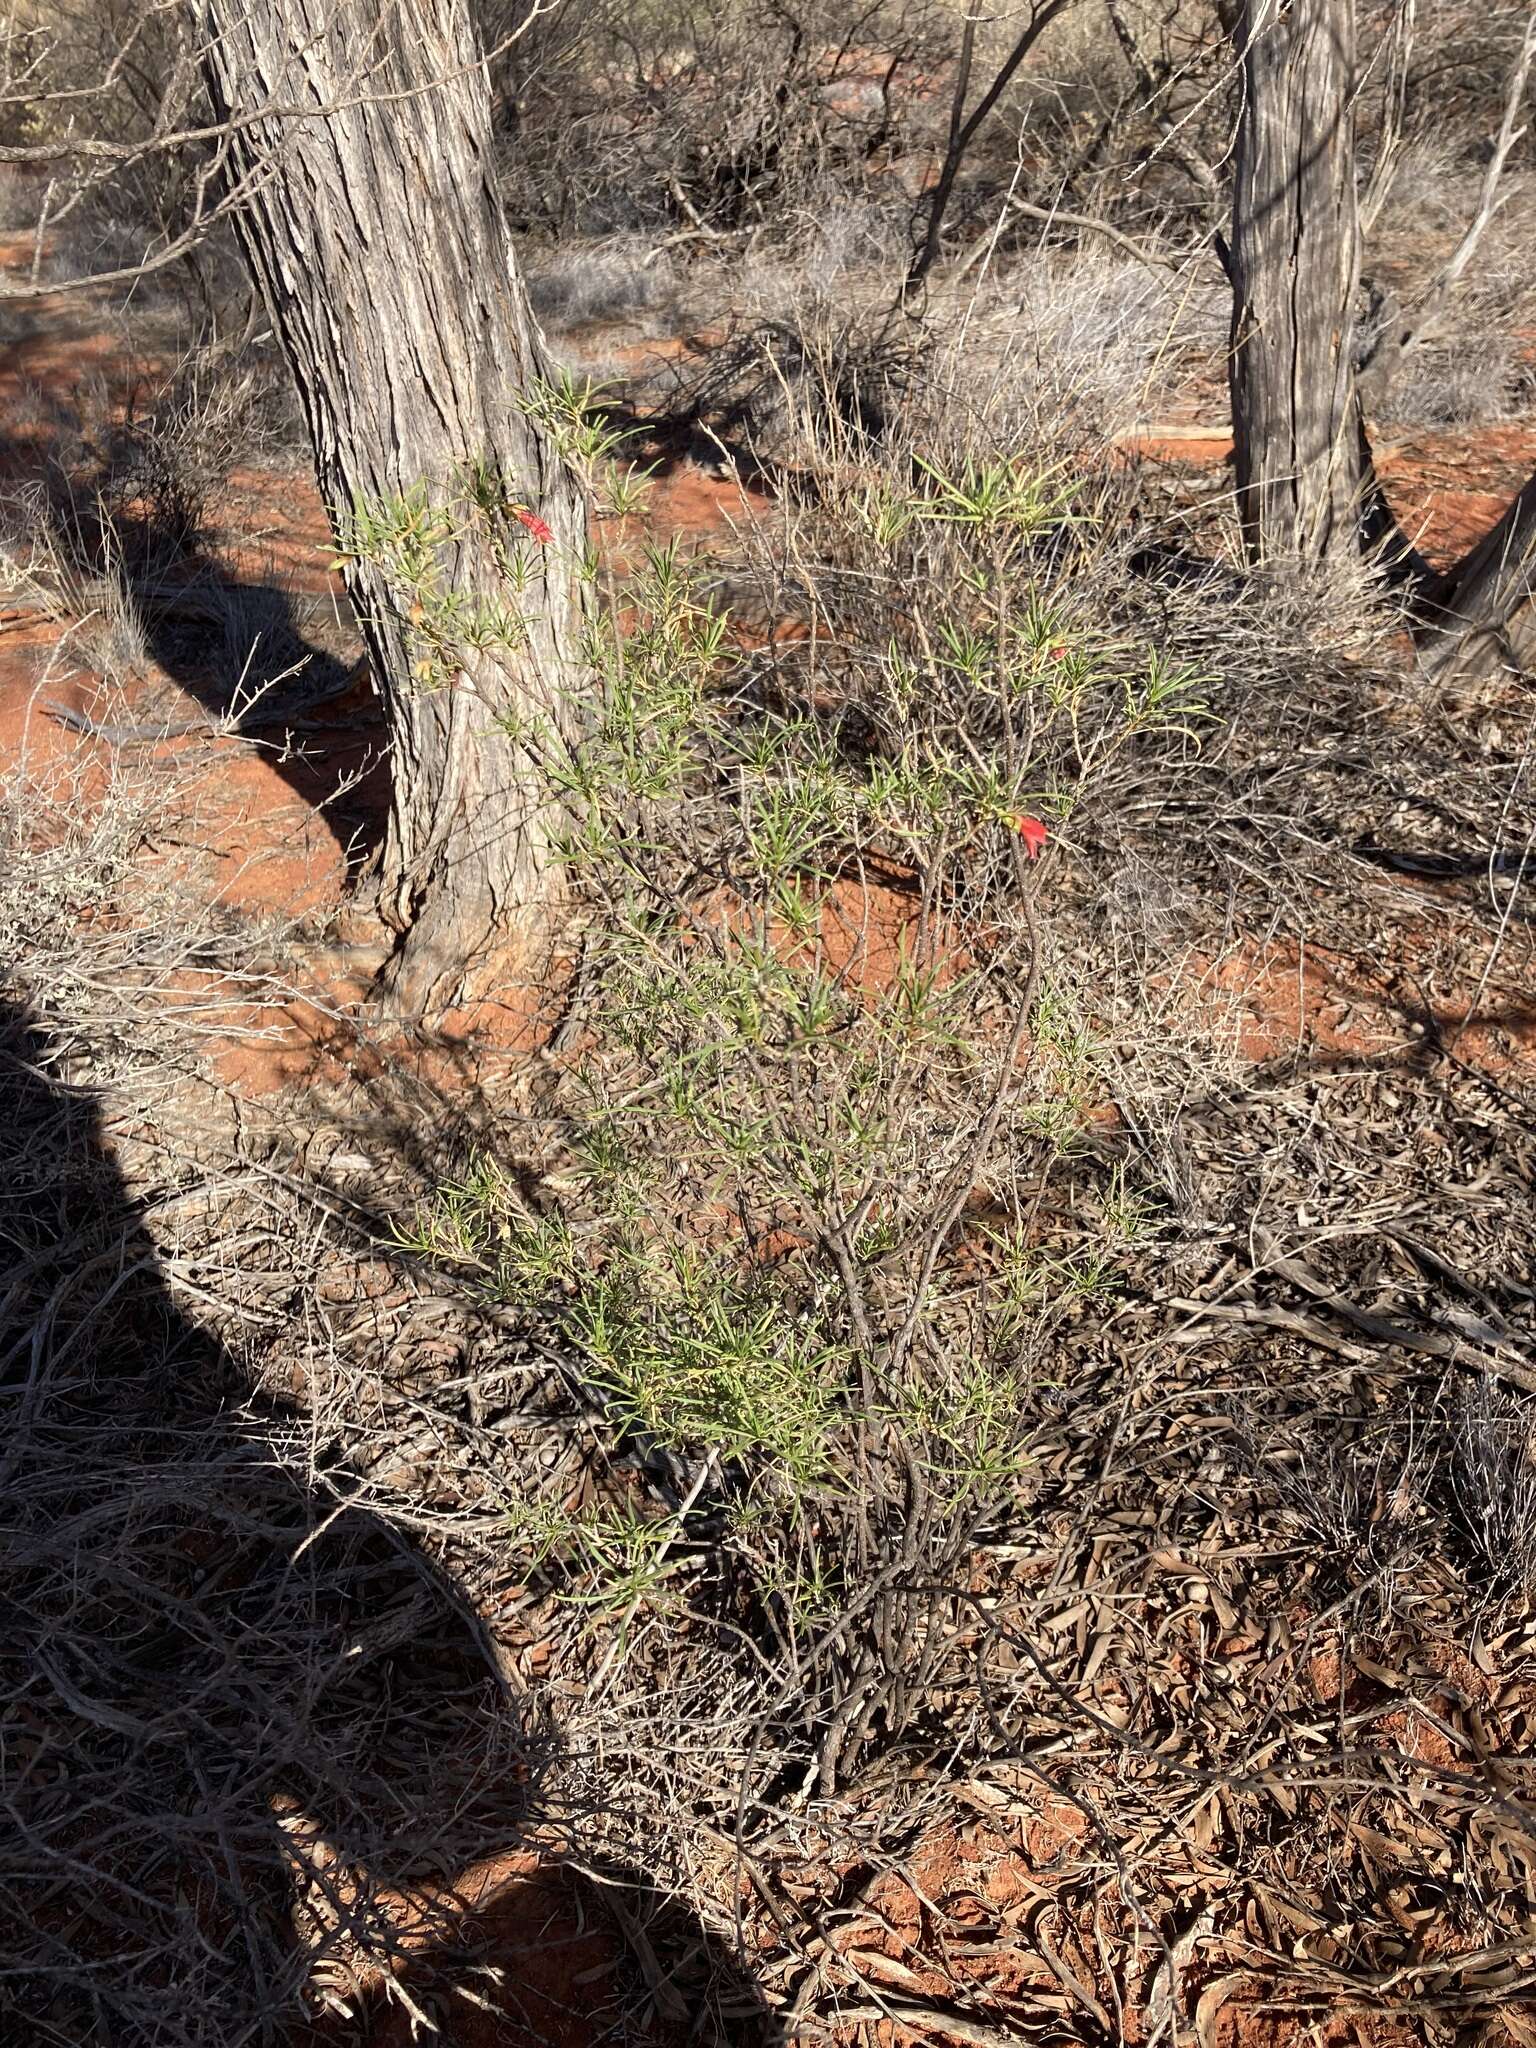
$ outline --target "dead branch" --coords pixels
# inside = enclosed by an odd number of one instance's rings
[[[423,80],[390,88],[366,86],[365,80],[388,55],[384,17],[353,60],[351,76],[320,106],[274,92],[210,121],[176,122],[171,113],[185,106],[214,40],[205,36],[179,51],[146,133],[126,139],[80,131],[79,103],[104,109],[128,66],[136,44],[160,9],[150,6],[133,26],[98,78],[83,86],[48,86],[34,94],[19,92],[13,77],[6,99],[24,104],[33,128],[51,112],[60,115],[61,131],[34,142],[0,141],[0,163],[23,167],[74,166],[83,179],[56,209],[48,202],[34,234],[34,258],[27,284],[0,277],[0,299],[24,301],[65,292],[133,284],[182,261],[261,190],[277,151],[230,179],[234,147],[248,130],[270,131],[361,109],[394,106],[443,90],[501,59],[561,0],[532,0],[526,12],[493,49]],[[128,264],[45,282],[39,277],[46,234],[76,208],[85,192],[154,158],[183,157],[193,164],[193,193],[185,225],[163,246]],[[0,30],[0,47],[8,55],[21,34],[13,25]],[[39,50],[22,70],[22,80],[39,72],[46,54]],[[302,46],[291,52],[293,65],[302,65],[307,52]]]
[[[1058,207],[1045,207],[1007,194],[1004,201],[1010,213],[1021,219],[1037,222],[1048,227],[1057,226],[1101,237],[1130,257],[1154,269],[1160,270],[1179,267],[1194,251],[1172,253],[1152,249],[1104,220]],[[948,274],[950,281],[959,282],[996,246],[1001,231],[995,222],[972,245],[970,249]]]
[[[1140,92],[1142,108],[1154,122],[1162,138],[1159,150],[1187,174],[1214,209],[1221,204],[1222,192],[1216,173],[1203,156],[1182,137],[1166,103],[1170,67],[1162,65],[1159,77],[1143,48],[1121,0],[1107,0],[1107,10],[1113,29]]]
[[[903,297],[910,297],[922,284],[938,256],[944,221],[961,167],[972,142],[1037,41],[1074,0],[1045,0],[1035,7],[1009,53],[970,113],[964,113],[974,60],[977,17],[967,13],[952,98],[949,132],[944,156],[929,204],[923,238],[903,283]]]

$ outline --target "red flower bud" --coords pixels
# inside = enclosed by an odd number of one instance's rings
[[[540,545],[547,545],[553,541],[552,529],[541,517],[526,507],[514,507],[515,517]]]

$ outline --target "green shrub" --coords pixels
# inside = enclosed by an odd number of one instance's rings
[[[1105,636],[1071,597],[1076,552],[1094,542],[1094,519],[1057,477],[1003,451],[918,461],[905,484],[842,478],[813,518],[797,513],[789,544],[832,556],[815,583],[833,656],[801,692],[769,688],[763,656],[709,597],[676,546],[651,550],[601,611],[590,652],[604,689],[579,743],[524,731],[569,807],[562,849],[582,911],[581,959],[569,997],[578,1047],[561,1060],[555,1102],[560,1148],[517,1175],[485,1155],[420,1210],[410,1241],[473,1267],[485,1292],[555,1338],[573,1383],[619,1455],[648,1474],[650,1507],[627,1501],[596,1548],[589,1514],[540,1510],[538,1558],[586,1598],[607,1572],[620,1605],[649,1600],[656,1546],[706,1550],[724,1615],[823,1696],[817,1768],[829,1784],[862,1742],[895,1730],[909,1665],[938,1634],[931,1588],[960,1586],[976,1529],[1010,1519],[1027,1490],[1044,1327],[1058,1304],[1112,1287],[1118,1250],[1146,1232],[1147,1205],[1109,1175],[1095,1256],[1063,1261],[1039,1249],[1035,1219],[1051,1177],[1077,1156],[1102,1089],[1096,1033],[1068,961],[1052,958],[1042,896],[1078,806],[1124,748],[1191,744],[1201,680],[1159,651]],[[882,1702],[856,1730],[827,1704],[863,1659]],[[814,1644],[831,1614],[855,1611],[820,1670]]]

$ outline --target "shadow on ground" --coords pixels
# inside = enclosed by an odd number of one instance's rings
[[[18,552],[55,566],[42,577],[63,584],[64,611],[78,633],[71,650],[79,668],[131,679],[130,728],[115,727],[118,737],[146,739],[202,719],[232,722],[301,801],[324,817],[354,877],[365,869],[384,832],[386,738],[380,708],[355,660],[357,635],[343,604],[297,596],[281,582],[236,576],[205,542],[200,479],[182,475],[148,427],[132,420],[91,440],[70,402],[54,397],[34,431],[0,443],[0,479],[11,480],[4,523],[16,531]]]
[[[0,1861],[0,2013],[39,2046],[408,2040],[407,2007],[383,1992],[383,1963],[461,2047],[765,2037],[751,1992],[720,1996],[734,1974],[696,1923],[672,1910],[653,1923],[698,1996],[686,1997],[603,1901],[601,1888],[517,1850],[540,1813],[560,1736],[506,1687],[474,1614],[411,1535],[360,1504],[343,1466],[314,1457],[303,1417],[257,1396],[257,1369],[188,1318],[173,1299],[146,1218],[163,1233],[205,1189],[177,1186],[145,1204],[126,1189],[79,1048],[12,1003],[0,1007],[0,1551],[0,1789],[8,1819]],[[240,1294],[239,1239],[228,1245],[230,1302]],[[704,2022],[726,2008],[733,2016],[725,2037]],[[334,1994],[328,2013],[311,2003],[317,1983]]]

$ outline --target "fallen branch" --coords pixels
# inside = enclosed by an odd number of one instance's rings
[[[1475,1348],[1447,1318],[1436,1318],[1436,1326],[1427,1330],[1409,1328],[1353,1302],[1298,1259],[1284,1255],[1261,1239],[1258,1246],[1265,1262],[1259,1270],[1286,1280],[1376,1343],[1398,1347],[1485,1373],[1527,1393],[1536,1393],[1536,1367]],[[1511,1338],[1480,1319],[1475,1326],[1479,1342],[1514,1349]]]

